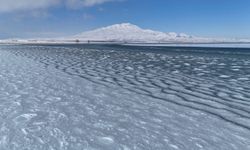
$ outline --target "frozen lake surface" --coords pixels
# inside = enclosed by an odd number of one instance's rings
[[[2,45],[0,51],[0,150],[7,150],[148,150],[250,150],[250,49],[228,48],[209,48],[147,47],[100,45],[43,45],[39,46],[25,45],[12,46]]]

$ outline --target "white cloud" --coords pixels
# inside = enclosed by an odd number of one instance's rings
[[[0,0],[0,12],[10,12],[14,11],[27,10],[42,9],[58,4],[59,4],[60,0]]]
[[[82,6],[89,7],[100,4],[107,2],[114,1],[118,1],[116,0],[66,0],[67,7],[68,6],[72,8],[77,8]]]
[[[93,6],[93,5],[105,3],[106,2],[113,1],[115,0],[84,0],[83,3],[85,6]]]
[[[46,8],[58,5],[65,5],[70,8],[89,7],[107,2],[114,1],[120,1],[118,0],[0,0],[0,12],[5,12],[22,11],[26,11],[40,9],[46,9]]]

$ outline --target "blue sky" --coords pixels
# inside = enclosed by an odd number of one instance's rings
[[[0,38],[8,38],[17,37],[21,38],[40,37],[57,37],[77,34],[84,31],[118,23],[128,22],[142,27],[165,32],[179,32],[186,33],[191,35],[209,37],[250,38],[250,0],[0,0]]]

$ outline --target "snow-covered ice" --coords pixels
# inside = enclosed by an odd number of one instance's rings
[[[135,150],[139,149],[144,150],[166,149],[171,150],[185,149],[210,150],[218,149],[223,150],[250,150],[250,52],[243,50],[233,51],[196,49],[153,47],[142,47],[98,45],[60,46],[27,46],[23,45],[13,46],[0,46],[0,150],[77,150],[94,149]]]

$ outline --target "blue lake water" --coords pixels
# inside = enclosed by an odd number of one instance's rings
[[[173,150],[193,149],[250,150],[250,48],[218,48],[186,47],[142,46],[98,45],[0,45],[0,149],[36,150],[78,150],[91,149],[129,150],[166,149]]]

